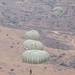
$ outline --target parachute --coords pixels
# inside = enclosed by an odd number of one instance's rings
[[[53,10],[52,10],[54,15],[58,15],[63,12],[63,11],[62,7],[54,7]]]
[[[39,40],[40,35],[39,35],[38,31],[34,30],[29,30],[31,31],[27,31],[24,35],[24,37],[27,41],[27,39],[38,40]]]
[[[43,50],[43,46],[44,47],[42,43],[38,41],[34,40],[27,40],[25,41],[24,41],[23,45],[26,50],[34,50],[34,49],[38,50],[39,48],[39,50]]]
[[[49,61],[50,57],[48,53],[46,51],[36,50],[27,50],[29,51],[25,51],[22,55],[22,58],[23,62],[31,64],[39,64]]]

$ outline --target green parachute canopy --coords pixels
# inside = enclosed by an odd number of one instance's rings
[[[29,40],[31,39],[24,41],[23,45],[26,50],[43,50],[43,46],[44,47],[42,43],[38,41],[34,40]]]
[[[46,51],[36,50],[27,50],[29,51],[25,51],[22,56],[22,59],[24,63],[37,64],[39,64],[49,61],[50,57],[48,53]]]
[[[58,15],[63,12],[63,11],[62,7],[54,7],[53,10],[54,15]]]
[[[24,37],[27,41],[27,39],[38,40],[39,40],[40,35],[39,35],[38,31],[34,30],[29,30],[31,31],[27,31],[24,35]]]

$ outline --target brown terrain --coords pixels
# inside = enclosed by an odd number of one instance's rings
[[[53,75],[60,75],[62,73],[64,75],[75,75],[75,51],[73,50],[64,50],[51,48],[44,46],[44,50],[48,52],[50,55],[50,61],[46,63],[37,65],[32,64],[22,63],[22,57],[21,59],[22,54],[25,50],[23,48],[23,41],[24,43],[25,39],[23,39],[23,33],[27,32],[24,30],[13,29],[5,27],[0,26],[0,36],[1,34],[0,39],[0,75],[28,75],[30,74],[30,70],[31,68],[33,72],[32,75],[47,75],[45,74],[50,75],[50,74]],[[52,34],[51,32],[50,37],[51,38],[57,39],[53,36],[57,35],[57,36],[55,36],[60,38],[59,39],[59,40],[63,41],[62,37],[63,38],[66,39],[66,45],[70,46],[75,47],[74,45],[74,41],[72,44],[71,41],[71,40],[67,38],[67,39],[62,36],[60,36],[60,37],[58,36],[58,34],[54,33]],[[44,40],[43,38],[42,41]]]
[[[20,0],[22,1],[16,0],[1,0],[0,3],[0,75],[62,75],[75,75],[75,0],[39,0]],[[44,50],[48,52],[50,55],[50,61],[47,62],[42,64],[37,64],[37,65],[32,64],[22,63],[22,53],[25,51],[23,47],[23,43],[25,40],[23,37],[24,33],[28,30],[30,30],[33,29],[37,30],[40,34],[40,40],[44,45]],[[62,14],[58,16],[54,16],[51,11],[52,11],[52,8],[56,6],[61,6],[63,9],[63,14]],[[32,74],[30,74],[30,69],[32,70]]]

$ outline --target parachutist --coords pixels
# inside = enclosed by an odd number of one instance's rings
[[[30,75],[32,74],[32,69],[30,69]]]

